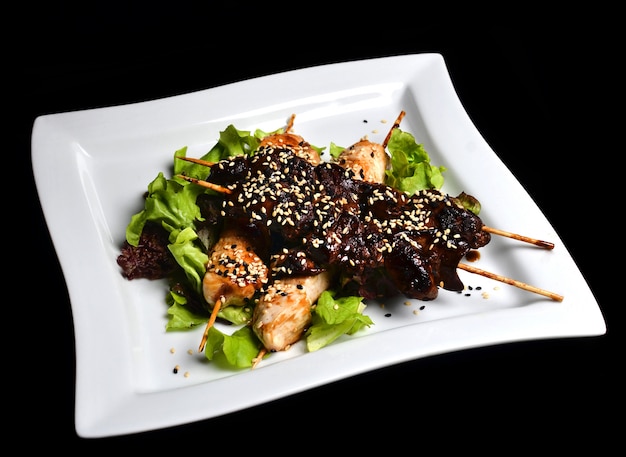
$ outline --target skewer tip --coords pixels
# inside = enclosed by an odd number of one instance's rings
[[[383,142],[382,145],[383,148],[386,148],[390,140],[392,134],[394,130],[399,128],[402,121],[406,113],[403,109],[399,114],[391,128],[388,132],[386,137]]]
[[[184,175],[178,174],[180,175],[175,175],[179,178],[187,181],[201,186],[223,194],[230,194],[233,192],[226,187],[225,187],[212,183],[195,178]]]
[[[550,250],[554,248],[554,243],[546,241],[533,238],[526,236],[502,230],[487,226],[483,226],[482,230],[490,233],[514,239],[532,244]]]
[[[183,160],[189,162],[194,163],[205,166],[210,167],[216,164],[214,163],[216,162],[211,162],[195,158],[183,156],[176,156],[177,159]]]
[[[491,279],[511,285],[530,292],[545,296],[555,301],[560,302],[564,300],[563,296],[550,291],[533,286],[518,280],[513,279],[508,277],[486,271],[470,265],[459,263],[457,267],[471,273],[478,274]]]

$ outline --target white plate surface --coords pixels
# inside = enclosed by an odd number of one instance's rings
[[[522,340],[600,335],[606,332],[605,322],[593,294],[558,236],[536,205],[476,130],[458,98],[440,54],[417,54],[328,65],[283,73],[183,95],[134,104],[41,116],[35,120],[32,139],[32,160],[38,192],[70,294],[76,336],[76,431],[81,437],[103,437],[159,429],[218,416],[381,367],[449,351]],[[474,265],[565,296],[561,302],[463,271],[459,275],[471,289],[462,294],[441,291],[437,300],[429,302],[390,300],[382,304],[369,302],[366,311],[376,324],[358,335],[344,338],[315,353],[306,353],[302,344],[270,357],[253,370],[232,371],[216,367],[196,352],[202,330],[166,334],[166,285],[160,281],[124,280],[116,262],[130,216],[142,208],[142,194],[159,171],[170,171],[174,151],[187,145],[189,156],[200,156],[214,145],[220,132],[230,123],[240,129],[273,130],[284,125],[290,114],[296,114],[295,130],[315,146],[350,145],[364,136],[381,143],[401,109],[407,111],[401,127],[425,145],[433,164],[446,166],[444,191],[454,195],[464,191],[479,198],[483,206],[481,217],[486,225],[554,242],[556,247],[550,251],[495,235]]]

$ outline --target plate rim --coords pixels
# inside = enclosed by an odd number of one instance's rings
[[[202,384],[186,387],[175,392],[180,398],[199,403],[195,409],[180,413],[176,420],[153,418],[142,424],[116,420],[125,415],[135,416],[131,410],[138,408],[151,408],[156,396],[164,397],[166,402],[173,396],[171,392],[137,393],[133,387],[133,368],[130,356],[106,361],[95,375],[92,364],[86,362],[91,356],[92,344],[83,344],[94,330],[86,322],[84,305],[80,304],[73,278],[66,277],[76,334],[76,391],[75,424],[78,435],[82,437],[101,437],[135,433],[206,419],[249,407],[376,368],[458,348],[452,339],[448,344],[442,342],[428,353],[416,355],[415,351],[403,350],[388,358],[384,365],[365,361],[356,369],[345,364],[345,348],[327,347],[322,351],[290,360],[288,371],[294,373],[319,359],[335,368],[332,376],[318,375],[285,389],[270,392],[263,398],[244,395],[230,405],[220,404],[218,414],[211,414],[209,408],[216,406],[197,401],[203,390]],[[421,53],[348,61],[303,68],[259,77],[189,93],[129,104],[38,116],[33,125],[31,153],[36,184],[45,218],[64,273],[68,276],[79,268],[65,251],[66,239],[59,233],[57,220],[70,214],[71,207],[60,213],[53,213],[50,192],[55,182],[47,175],[50,151],[58,152],[55,146],[68,144],[74,148],[79,147],[73,136],[78,131],[85,130],[100,131],[93,126],[94,119],[112,124],[120,112],[131,115],[140,114],[144,109],[161,108],[168,105],[179,106],[202,96],[213,95],[227,97],[234,90],[249,91],[253,86],[273,84],[278,80],[303,79],[314,73],[320,74],[350,67],[362,70],[386,64],[406,67],[405,78],[418,66],[436,72],[453,119],[452,123],[462,123],[464,132],[485,151],[489,150],[495,163],[506,168],[491,150],[470,119],[456,93],[442,55],[437,53]],[[593,302],[582,310],[591,317],[587,325],[563,328],[560,335],[552,321],[539,326],[530,335],[521,328],[518,334],[473,335],[461,349],[531,339],[576,336],[591,336],[604,334],[606,330],[604,319],[595,299],[589,290]],[[72,173],[77,168],[75,150],[67,148],[67,157],[53,157],[62,166],[67,166],[69,188],[59,190],[63,198],[71,198],[72,192],[85,186],[81,176]],[[267,384],[280,369],[277,363],[248,374],[244,378]],[[398,335],[414,344],[424,344],[424,337],[413,333],[406,327],[380,336],[377,341],[393,339]],[[127,345],[132,343],[128,337],[123,337],[114,343],[113,351],[122,351],[127,354]],[[444,323],[445,331],[456,332],[463,331],[458,318]],[[95,378],[108,370],[116,370],[118,377],[108,379],[105,386]],[[546,308],[539,305],[532,310],[539,320],[546,318]],[[199,113],[194,110],[184,115],[179,122],[183,125]],[[232,376],[227,381],[237,386],[245,381],[243,376]],[[89,237],[101,237],[97,227],[86,227]],[[101,313],[89,319],[105,322],[113,317]],[[363,339],[351,341],[349,345],[368,347],[370,343]],[[482,316],[462,316],[463,322],[480,320]],[[237,104],[227,110],[231,114],[242,108]],[[505,319],[512,310],[501,310],[501,318]],[[107,298],[124,300],[118,294],[112,294]],[[511,174],[509,181],[519,185]],[[404,85],[411,86],[411,81],[403,80]]]

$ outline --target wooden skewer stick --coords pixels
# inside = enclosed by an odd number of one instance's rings
[[[212,311],[209,319],[205,328],[199,347],[198,352],[203,352],[205,347],[208,336],[208,332],[215,322],[223,300],[219,299],[215,304]]]
[[[394,130],[398,128],[399,128],[400,124],[406,113],[403,109],[400,113],[393,125],[389,131],[385,139],[382,144],[382,148],[386,148],[389,141]]]
[[[526,242],[543,248],[550,249],[554,249],[554,244],[550,242],[545,241],[536,239],[521,235],[490,227],[486,226],[482,226],[482,230],[490,233]]]
[[[210,167],[216,164],[215,163],[195,158],[189,157],[177,156],[178,159],[190,162],[209,167]]]
[[[260,363],[267,352],[267,349],[263,347],[254,359],[252,359],[252,366],[251,368],[253,369]]]
[[[195,178],[183,175],[176,175],[180,178],[193,183],[215,191],[220,193],[227,194],[231,194],[232,192],[231,190],[225,187]]]
[[[562,302],[564,297],[555,293],[529,285],[520,281],[486,271],[469,265],[460,263],[457,267],[469,272],[481,275],[522,289],[548,297],[555,301]]]
[[[292,114],[289,119],[288,123],[285,129],[285,133],[289,133],[292,130],[295,118],[295,114]]]

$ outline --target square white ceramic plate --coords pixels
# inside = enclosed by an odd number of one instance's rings
[[[460,103],[440,54],[418,54],[321,66],[254,79],[212,89],[142,103],[41,116],[35,120],[32,138],[33,169],[46,220],[64,273],[71,300],[76,338],[76,430],[81,437],[104,437],[168,427],[225,414],[377,368],[443,352],[520,340],[599,335],[607,331],[601,312],[582,275],[544,215],[479,134]],[[486,225],[553,242],[557,246],[551,251],[495,235],[474,265],[565,296],[561,302],[460,270],[468,291],[462,294],[442,291],[435,302],[406,302],[402,297],[382,304],[369,303],[366,312],[376,324],[357,335],[341,339],[321,350],[310,354],[299,344],[284,353],[273,354],[253,370],[232,371],[210,364],[197,350],[202,330],[166,334],[166,284],[156,281],[122,279],[116,260],[130,216],[142,208],[142,195],[159,171],[170,172],[174,151],[187,145],[189,156],[200,156],[214,145],[221,130],[231,123],[240,129],[270,131],[283,126],[291,114],[296,114],[295,131],[316,146],[350,145],[364,136],[381,143],[401,109],[407,111],[401,128],[414,134],[430,154],[432,164],[446,166],[444,191],[454,195],[464,191],[478,197],[482,204],[481,217]]]

